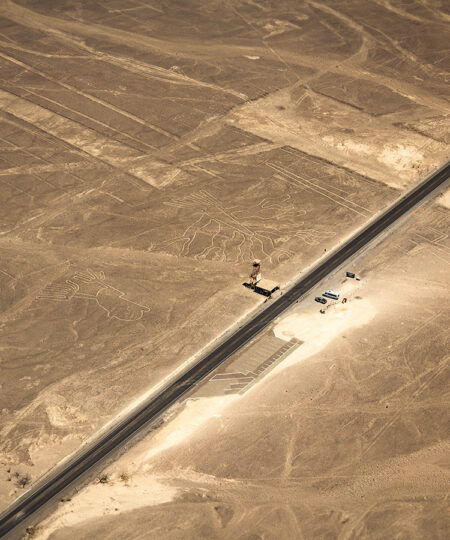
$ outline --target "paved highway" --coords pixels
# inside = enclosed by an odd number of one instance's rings
[[[80,454],[48,475],[45,479],[27,492],[0,516],[0,538],[17,528],[18,533],[21,525],[46,503],[56,497],[63,490],[132,436],[141,428],[160,415],[207,375],[269,324],[321,280],[381,233],[403,215],[446,181],[450,176],[450,161],[405,196],[311,271],[290,289],[247,323],[224,342],[157,395],[107,433],[103,434]]]

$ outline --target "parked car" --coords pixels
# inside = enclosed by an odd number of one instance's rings
[[[323,293],[324,298],[325,297],[330,298],[336,300],[340,299],[339,298],[339,293],[335,292],[331,290],[328,290]]]
[[[315,301],[320,303],[322,304],[326,304],[327,302],[328,301],[324,298],[319,296],[320,297],[315,297]]]

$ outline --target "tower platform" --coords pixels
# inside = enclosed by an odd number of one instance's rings
[[[269,297],[275,292],[280,289],[277,283],[267,279],[261,279],[256,285],[252,285],[250,281],[244,282],[243,286],[252,290],[257,293],[267,297]]]

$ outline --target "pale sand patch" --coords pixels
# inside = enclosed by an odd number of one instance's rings
[[[79,422],[86,419],[85,415],[81,415],[78,409],[66,403],[64,397],[57,395],[53,396],[55,400],[58,399],[59,403],[48,403],[45,407],[48,418],[52,426],[57,427],[63,427],[73,425],[74,422]]]
[[[356,300],[330,306],[325,315],[319,313],[318,309],[313,313],[294,314],[286,317],[276,325],[274,331],[276,336],[282,339],[288,340],[295,337],[305,342],[268,374],[269,377],[320,351],[342,332],[369,323],[373,318],[376,312],[375,307],[368,300]],[[187,401],[182,411],[157,432],[151,443],[151,449],[145,452],[143,456],[136,460],[144,464],[149,462],[154,456],[176,445],[180,444],[213,417],[220,417],[225,408],[243,398],[244,396],[236,395],[210,397]],[[361,284],[349,282],[340,287],[341,298],[355,293]],[[150,469],[151,465],[143,465],[143,471]],[[256,383],[251,390],[255,389],[260,383]]]
[[[304,359],[317,353],[327,345],[336,337],[345,330],[366,324],[375,316],[376,309],[369,301],[357,300],[330,306],[325,315],[319,313],[318,309],[313,313],[294,314],[284,318],[274,329],[276,336],[286,340],[296,337],[305,342],[259,382],[254,385],[250,391],[258,387],[261,381]],[[246,393],[242,395],[233,395],[202,398],[186,401],[183,410],[158,431],[152,440],[151,448],[143,453],[135,462],[141,462],[143,471],[151,469],[151,465],[145,465],[156,455],[170,448],[183,442],[209,420],[214,417],[220,417],[224,409],[230,405],[245,397]],[[347,282],[340,287],[341,298],[354,294],[361,285],[357,282]]]
[[[449,209],[450,209],[450,188],[449,188],[437,199],[437,203]]]
[[[61,455],[68,456],[72,455],[80,446],[80,435],[72,434],[63,437],[55,434],[44,434],[36,440],[30,439],[28,450],[31,461],[33,465],[28,470],[33,476],[37,474],[39,475],[41,471],[46,471],[50,469],[61,459]]]
[[[182,442],[210,418],[219,416],[225,406],[236,400],[239,396],[225,396],[216,398],[204,398],[186,403],[182,412],[160,429],[150,443],[152,447],[149,452],[146,441],[139,443],[137,447],[113,464],[114,472],[108,475],[108,482],[90,484],[82,490],[69,502],[65,502],[52,517],[42,523],[35,538],[39,540],[46,540],[54,531],[96,518],[111,515],[116,515],[147,506],[158,505],[174,500],[180,489],[170,484],[174,479],[178,481],[182,479],[206,484],[217,483],[217,478],[188,469],[172,471],[169,475],[154,477],[149,471],[152,467],[148,462],[154,455]],[[121,480],[121,473],[127,475]],[[234,480],[227,481],[236,484]]]
[[[143,458],[143,462],[148,462],[157,454],[172,447],[181,443],[192,434],[207,421],[214,417],[220,417],[222,412],[225,407],[237,401],[242,396],[236,395],[203,398],[192,400],[188,400],[185,404],[183,410],[171,421],[161,429],[157,433],[153,439],[151,449],[146,452]],[[150,466],[144,466],[144,470],[152,467]]]
[[[351,152],[356,152],[360,154],[368,155],[372,152],[372,148],[368,144],[364,144],[350,140],[344,140],[343,142],[335,143],[334,137],[323,136],[323,141],[331,144],[335,144],[336,147],[343,151],[344,154],[347,155],[351,154]]]
[[[297,364],[303,360],[320,352],[332,341],[341,334],[352,329],[366,325],[373,319],[377,311],[374,305],[369,300],[353,300],[345,304],[341,303],[331,307],[323,315],[317,310],[313,313],[298,313],[287,316],[275,325],[274,332],[276,336],[282,339],[289,339],[293,337],[303,341],[302,345],[298,348],[273,370],[270,375],[278,373],[286,368]]]
[[[65,502],[63,506],[58,509],[56,514],[43,523],[34,537],[38,540],[46,540],[54,531],[66,527],[70,527],[82,522],[95,518],[124,513],[143,507],[162,504],[173,500],[178,492],[177,488],[163,483],[157,478],[146,475],[140,475],[124,482],[118,477],[109,478],[107,484],[98,483],[89,485],[81,491],[69,502]]]
[[[379,159],[381,161],[395,170],[400,171],[411,166],[411,163],[420,163],[424,156],[422,152],[414,146],[408,145],[399,144],[395,145],[387,145],[380,154]]]
[[[419,134],[394,126],[387,119],[371,117],[331,98],[315,94],[305,88],[303,93],[291,88],[286,88],[252,102],[236,107],[226,118],[227,123],[269,140],[281,146],[285,145],[290,146],[308,154],[332,161],[337,164],[351,169],[358,173],[372,178],[397,189],[411,186],[427,172],[439,166],[447,154],[446,145]]]

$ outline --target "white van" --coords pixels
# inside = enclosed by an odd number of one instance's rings
[[[326,297],[336,300],[340,299],[339,298],[339,293],[335,292],[331,290],[328,290],[324,292],[322,296]]]

